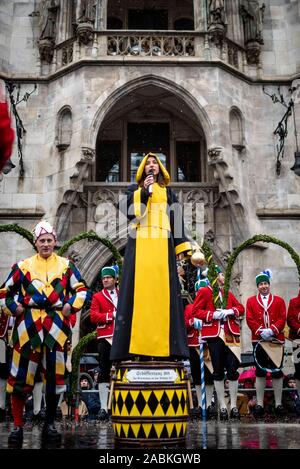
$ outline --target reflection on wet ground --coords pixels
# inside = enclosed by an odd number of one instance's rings
[[[258,421],[251,417],[245,417],[238,421],[221,422],[217,421],[208,421],[205,426],[201,420],[192,420],[188,422],[186,442],[184,449],[200,449],[204,447],[211,449],[300,449],[300,419],[290,417],[277,420],[270,418]],[[62,433],[61,443],[50,447],[66,449],[114,449],[115,445],[112,426],[111,422],[83,422],[76,426],[70,422],[62,424],[58,422],[57,427]],[[38,449],[44,447],[41,441],[41,425],[25,424],[24,433],[23,449]],[[12,422],[0,423],[0,449],[8,448],[8,435],[12,427]]]

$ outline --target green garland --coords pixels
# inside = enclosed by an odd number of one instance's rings
[[[225,307],[227,303],[229,289],[230,285],[232,270],[235,261],[239,254],[246,248],[258,242],[263,242],[276,244],[282,247],[288,251],[291,257],[294,261],[296,265],[298,271],[299,285],[300,283],[300,258],[296,251],[287,243],[276,238],[271,236],[267,235],[258,234],[247,240],[238,246],[232,253],[228,260],[227,266],[225,274],[224,294],[223,303],[223,307]]]
[[[222,307],[222,303],[220,298],[219,295],[219,287],[217,281],[218,274],[216,269],[216,265],[214,260],[213,258],[213,254],[211,249],[207,242],[204,241],[202,247],[203,252],[207,263],[208,269],[208,279],[212,288],[213,299],[214,305],[216,309]]]
[[[27,240],[33,247],[35,249],[33,234],[28,230],[19,226],[18,224],[8,224],[4,225],[0,225],[0,232],[14,232],[18,234]]]
[[[78,373],[80,365],[80,360],[89,342],[97,337],[97,331],[93,331],[93,332],[86,335],[80,339],[78,343],[74,348],[72,355],[71,361],[72,363],[71,384],[71,388],[70,392],[74,395],[77,391],[78,381]]]
[[[92,232],[85,232],[81,233],[65,243],[61,247],[58,251],[57,254],[61,256],[66,252],[71,245],[83,239],[88,239],[101,242],[104,245],[112,252],[113,256],[117,263],[119,268],[119,282],[121,281],[122,267],[122,258],[118,250],[111,241],[107,238],[100,238],[96,233]]]

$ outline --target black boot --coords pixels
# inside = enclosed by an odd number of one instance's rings
[[[14,428],[9,435],[8,440],[9,443],[12,444],[21,444],[23,441],[23,428],[21,427],[14,427]]]
[[[230,415],[230,419],[236,420],[240,419],[240,415],[239,411],[237,407],[233,407],[231,410]]]
[[[221,421],[225,421],[228,420],[228,412],[226,408],[221,408],[220,411],[220,419]]]
[[[54,424],[55,423],[45,423],[42,430],[42,436],[44,440],[51,441],[58,441],[61,439],[61,435],[57,430]]]

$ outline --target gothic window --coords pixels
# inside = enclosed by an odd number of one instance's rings
[[[177,141],[176,144],[177,168],[177,182],[197,182],[201,181],[200,146],[199,142],[183,142]]]
[[[107,29],[110,30],[119,30],[123,29],[123,24],[122,20],[116,17],[108,17],[107,20]]]
[[[180,18],[174,21],[174,30],[178,30],[178,31],[182,30],[185,31],[190,30],[194,30],[194,23],[193,19],[185,18]]]
[[[106,182],[120,182],[121,172],[121,141],[97,140],[97,146],[96,151],[99,156],[96,161],[96,180]]]
[[[229,118],[230,124],[230,137],[232,146],[239,151],[241,151],[244,147],[244,139],[243,124],[243,120],[241,112],[236,108],[232,108],[230,112]]]
[[[168,30],[168,10],[153,9],[128,9],[128,28],[134,30]]]
[[[57,120],[56,143],[57,149],[61,152],[65,150],[70,146],[72,134],[72,113],[70,107],[66,106],[59,111]]]

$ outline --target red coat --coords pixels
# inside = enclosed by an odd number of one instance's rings
[[[257,296],[252,296],[247,300],[246,311],[246,317],[247,323],[252,333],[252,341],[257,341],[261,339],[259,330],[266,328],[271,328],[274,333],[275,338],[282,341],[284,340],[284,335],[283,331],[286,323],[286,308],[284,300],[280,296],[269,295],[268,306],[267,310],[264,314],[264,307],[259,293]]]
[[[193,316],[192,312],[193,308],[193,304],[188,304],[185,308],[184,314],[185,318],[185,323],[187,332],[188,346],[190,347],[194,347],[199,346],[198,338],[199,334],[198,330],[194,328],[193,323],[194,316]]]
[[[292,340],[296,339],[300,339],[300,290],[298,296],[290,300],[287,316],[287,323],[290,329],[289,334],[289,338]]]
[[[219,336],[221,329],[219,320],[213,320],[213,314],[216,309],[213,303],[213,298],[211,285],[199,289],[193,304],[192,312],[193,316],[203,320],[202,338],[211,338]],[[226,335],[232,334],[235,336],[240,336],[240,327],[238,319],[244,314],[244,308],[242,304],[238,302],[238,301],[230,291],[229,291],[226,309],[233,309],[235,313],[235,317],[228,317],[224,324],[224,331]]]
[[[113,336],[114,328],[114,313],[116,309],[109,293],[107,289],[103,289],[102,291],[94,294],[92,299],[90,311],[90,318],[92,323],[97,325],[97,338],[109,338]],[[120,291],[116,290],[118,295]]]

